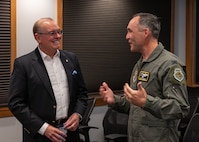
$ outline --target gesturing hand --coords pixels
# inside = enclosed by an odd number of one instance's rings
[[[144,106],[146,102],[146,100],[147,94],[145,90],[142,86],[141,82],[140,81],[137,85],[138,90],[134,90],[130,87],[128,83],[125,83],[124,88],[124,94],[128,101],[133,104],[140,107],[144,107]]]
[[[109,104],[111,104],[115,103],[114,94],[112,90],[111,90],[106,82],[103,82],[99,89],[99,93],[103,99],[103,100]]]

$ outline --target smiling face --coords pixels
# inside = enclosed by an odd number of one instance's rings
[[[34,34],[34,36],[38,43],[41,50],[48,55],[51,56],[55,54],[57,50],[60,46],[61,42],[62,32],[59,27],[54,21],[49,19],[45,19],[45,20],[38,22],[38,25],[37,30]]]
[[[144,46],[146,35],[146,31],[145,33],[146,29],[143,27],[139,26],[139,16],[137,16],[130,20],[129,24],[128,22],[127,31],[126,38],[130,46],[131,53],[132,52],[136,52],[141,53],[142,47]]]

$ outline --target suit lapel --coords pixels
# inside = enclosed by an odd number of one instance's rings
[[[36,55],[36,56],[32,58],[33,63],[33,67],[40,79],[43,83],[43,84],[49,93],[53,100],[55,100],[55,99],[52,87],[50,81],[48,74],[42,59],[38,49],[37,47],[35,51]]]
[[[69,89],[69,94],[71,94],[71,91],[70,93],[72,86],[71,87],[72,84],[72,77],[71,73],[72,67],[71,66],[71,62],[68,58],[62,51],[61,49],[60,52],[60,58],[66,72],[67,77],[68,81]]]

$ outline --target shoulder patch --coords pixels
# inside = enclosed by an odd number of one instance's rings
[[[170,74],[172,82],[176,84],[181,84],[182,82],[182,84],[186,83],[186,79],[184,71],[180,66],[173,66],[171,69],[171,73]]]
[[[181,69],[179,68],[175,68],[173,74],[174,78],[178,81],[180,82],[184,80],[184,75]]]

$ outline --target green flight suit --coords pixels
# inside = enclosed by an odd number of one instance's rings
[[[188,96],[186,83],[186,79],[185,66],[178,58],[178,57],[164,49],[163,44],[159,43],[158,47],[154,50],[148,59],[142,62],[142,56],[138,61],[134,67],[131,77],[130,83],[130,87],[137,90],[137,83],[141,81],[142,85],[145,89],[147,93],[147,100],[144,108],[138,107],[130,103],[123,97],[115,95],[116,102],[112,107],[118,110],[129,113],[128,128],[128,142],[179,142],[179,136],[177,127],[179,120],[187,115],[189,111],[190,107],[188,101]]]

